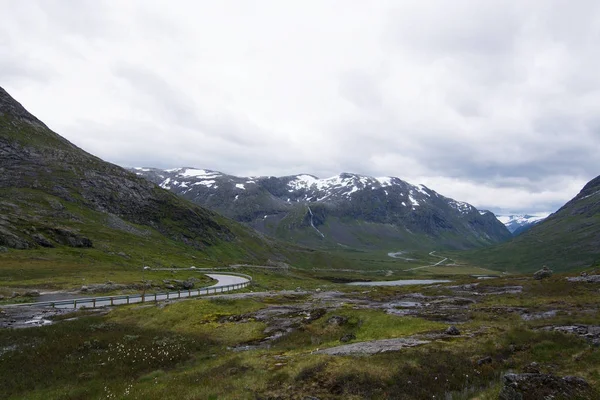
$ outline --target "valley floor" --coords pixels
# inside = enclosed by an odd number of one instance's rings
[[[459,399],[496,399],[512,387],[514,380],[527,379],[517,387],[533,390],[525,398],[543,398],[549,386],[563,398],[597,399],[600,386],[600,283],[567,281],[564,275],[538,281],[526,276],[477,281],[466,277],[452,283],[421,286],[363,288],[314,280],[302,280],[286,271],[254,271],[256,285],[246,292],[202,298],[45,316],[53,324],[27,329],[0,329],[0,386],[8,399],[87,398],[152,399],[409,399],[436,398]],[[0,318],[12,318],[9,311],[3,309]],[[504,376],[512,372],[525,374]],[[585,379],[566,378],[572,375]]]

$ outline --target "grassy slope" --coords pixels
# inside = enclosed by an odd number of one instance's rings
[[[462,254],[461,257],[473,263],[500,270],[526,272],[535,271],[546,265],[556,271],[563,271],[574,270],[600,264],[600,196],[597,191],[600,190],[600,179],[596,178],[587,185],[578,196],[550,217],[521,235],[506,243],[467,253]]]
[[[440,332],[446,325],[420,318],[391,316],[382,312],[344,307],[333,313],[327,313],[290,335],[275,341],[270,349],[236,352],[227,348],[265,338],[261,321],[229,322],[224,317],[241,315],[273,305],[307,301],[304,297],[278,297],[261,300],[192,299],[165,306],[121,307],[105,316],[89,316],[51,326],[34,329],[0,331],[0,349],[7,349],[0,357],[0,384],[6,397],[12,399],[76,398],[219,399],[296,398],[310,395],[320,398],[375,399],[408,398],[442,398],[450,393],[453,399],[497,399],[501,374],[513,370],[519,371],[535,360],[544,371],[560,375],[582,375],[596,390],[600,384],[600,351],[582,339],[558,333],[536,331],[535,328],[550,324],[599,323],[597,285],[572,284],[557,276],[544,282],[515,278],[486,282],[490,285],[524,285],[523,294],[483,297],[470,308],[471,320],[459,328],[474,335],[433,342],[426,346],[366,357],[336,357],[314,354],[314,350],[338,344],[341,336],[350,332],[356,335],[356,341],[407,336],[423,332]],[[511,312],[501,312],[503,307],[529,307],[534,311],[559,310],[555,318],[526,322]],[[368,295],[373,298],[392,298],[415,289],[405,288],[376,288]],[[333,314],[348,317],[348,323],[342,326],[331,325],[326,320]],[[447,294],[443,288],[421,289],[425,295]],[[492,363],[478,365],[477,360],[487,356],[492,358]]]
[[[143,265],[156,267],[187,266],[212,267],[233,263],[263,264],[268,260],[285,261],[307,266],[316,263],[333,267],[345,265],[346,261],[314,251],[275,242],[240,224],[193,204],[130,173],[83,151],[49,129],[15,102],[4,92],[0,92],[0,141],[0,165],[3,169],[0,178],[0,286],[42,287],[52,289],[77,287],[83,282],[102,282],[109,280],[127,284],[139,274]],[[79,239],[90,239],[93,247],[70,247],[56,240],[56,228]],[[34,237],[43,235],[55,248],[38,246]],[[29,250],[12,250],[16,241]]]

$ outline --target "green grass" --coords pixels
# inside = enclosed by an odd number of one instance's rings
[[[106,315],[87,315],[79,311],[56,325],[32,329],[0,331],[0,386],[8,399],[74,398],[173,399],[215,398],[224,399],[285,398],[292,398],[299,393],[320,398],[375,399],[412,398],[491,399],[497,397],[503,373],[520,370],[532,362],[538,362],[545,373],[582,376],[597,390],[600,386],[600,349],[575,336],[536,330],[545,324],[599,323],[597,285],[569,284],[561,275],[541,282],[521,277],[509,277],[479,283],[486,286],[523,285],[523,294],[482,296],[471,307],[472,320],[458,327],[467,335],[401,351],[360,357],[313,354],[315,349],[341,345],[340,337],[348,333],[356,335],[354,342],[440,332],[447,324],[414,317],[397,317],[380,311],[342,306],[298,327],[296,331],[273,342],[270,348],[239,352],[229,348],[264,339],[264,323],[253,319],[252,313],[272,305],[303,304],[311,300],[307,295],[277,295],[266,298],[238,299],[190,299],[169,304],[118,307]],[[502,307],[529,307],[533,310],[561,309],[555,318],[525,322],[515,314],[497,312]],[[347,291],[347,295],[375,300],[390,299],[412,292],[414,288],[370,288],[367,293]],[[256,274],[260,285],[282,285],[288,277],[294,286],[300,279],[299,275],[263,271]],[[346,316],[347,322],[339,326],[328,322],[332,315]],[[419,290],[429,295],[446,293],[442,286]],[[492,363],[478,365],[477,360],[492,357]]]

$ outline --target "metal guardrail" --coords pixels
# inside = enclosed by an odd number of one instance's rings
[[[23,307],[32,306],[62,308],[95,308],[118,305],[122,305],[174,299],[178,299],[226,292],[247,287],[252,283],[252,277],[248,275],[237,273],[228,273],[222,275],[234,275],[249,279],[245,282],[219,286],[213,286],[196,289],[182,290],[167,292],[144,293],[140,294],[128,295],[106,296],[90,298],[82,298],[42,302],[24,303],[5,305],[5,307]]]

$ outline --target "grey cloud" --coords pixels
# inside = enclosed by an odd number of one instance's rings
[[[569,182],[582,182],[600,173],[600,74],[600,52],[600,3],[590,0],[571,3],[560,1],[384,1],[369,5],[361,1],[335,2],[309,1],[293,10],[283,2],[259,2],[240,15],[231,16],[231,10],[247,5],[243,2],[172,2],[167,5],[132,0],[125,3],[105,1],[35,1],[6,3],[6,22],[0,29],[0,85],[10,85],[46,114],[39,116],[81,147],[119,164],[170,167],[185,165],[216,169],[239,175],[257,174],[280,175],[303,172],[325,177],[344,171],[375,175],[394,175],[418,184],[421,179],[446,190],[445,195],[498,208],[511,204],[533,211],[554,207],[575,193]]]

